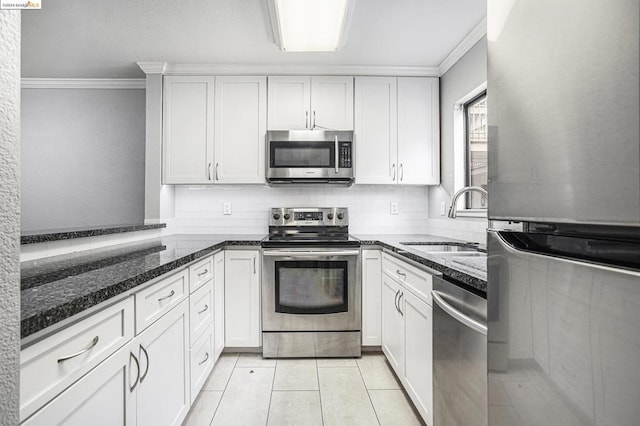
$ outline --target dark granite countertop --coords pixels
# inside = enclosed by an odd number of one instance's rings
[[[21,339],[29,336],[98,304],[128,291],[146,282],[225,246],[236,245],[258,246],[264,235],[172,235],[163,237],[98,249],[23,262],[21,266]]]
[[[140,224],[129,224],[113,225],[102,227],[97,227],[89,228],[85,227],[50,230],[33,231],[22,233],[21,238],[21,245],[46,242],[50,241],[63,240],[104,235],[129,232],[141,231],[154,229],[165,228],[165,223],[148,225]]]
[[[417,235],[354,235],[361,240],[363,245],[377,245],[420,264],[443,273],[443,275],[451,278],[458,282],[469,287],[473,291],[486,297],[487,285],[487,277],[486,254],[472,257],[458,254],[454,252],[444,254],[424,252],[416,246],[400,244],[404,242],[422,242],[429,243],[444,242],[459,245],[468,245],[464,241],[430,235]],[[486,253],[485,246],[472,245],[482,251]]]
[[[97,249],[23,262],[21,266],[21,337],[24,339],[103,302],[125,293],[155,278],[209,254],[218,249],[231,246],[259,246],[264,235],[205,235],[172,235]],[[467,258],[453,254],[445,256],[426,254],[414,248],[399,243],[408,241],[433,242],[443,241],[463,244],[461,241],[427,235],[356,235],[362,242],[363,246],[376,245],[440,272],[482,293],[486,293],[486,256]]]

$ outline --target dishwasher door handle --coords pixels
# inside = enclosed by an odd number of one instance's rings
[[[431,293],[434,302],[449,315],[461,323],[478,332],[484,335],[488,334],[487,333],[487,327],[483,324],[465,315],[447,303],[442,297],[442,293],[434,290]]]

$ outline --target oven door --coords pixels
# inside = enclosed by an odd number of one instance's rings
[[[262,304],[263,331],[359,331],[361,327],[361,292],[360,251],[356,249],[306,249],[264,249],[263,254]]]

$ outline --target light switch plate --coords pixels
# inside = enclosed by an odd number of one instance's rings
[[[441,201],[440,208],[440,215],[444,216],[446,212],[446,203],[445,201]]]
[[[393,215],[397,215],[398,213],[398,203],[396,202],[391,202],[390,205],[390,213]]]
[[[232,213],[232,207],[231,203],[227,202],[226,201],[223,205],[223,214],[226,215],[231,215]]]

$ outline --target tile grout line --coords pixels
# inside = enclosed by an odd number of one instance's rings
[[[369,400],[377,420],[379,426],[380,425],[381,425],[380,419],[379,419],[377,411],[374,404],[373,403],[370,393],[363,375],[362,376],[362,372],[360,368],[360,364],[359,364],[356,359],[356,365],[360,374],[364,386]]]
[[[214,409],[214,414],[210,422],[209,421],[209,426],[211,426],[213,423],[215,419],[215,415],[216,415],[219,408],[226,392],[230,379],[234,372],[236,367],[235,367],[239,358],[239,353],[236,357],[231,373],[227,379],[221,396],[219,400],[215,410]]]
[[[273,389],[278,366],[278,360],[277,358],[275,364],[274,369],[274,373],[272,379],[271,390],[269,396],[269,403],[267,413],[267,417],[266,421],[265,426],[267,426],[269,422],[269,418],[271,413],[271,405],[273,394]]]
[[[318,385],[318,393],[320,404],[320,408],[321,422],[322,426],[324,426],[324,419],[322,401],[322,396],[320,383],[319,376],[319,371],[318,362],[317,358],[315,358],[316,370],[316,377]]]

